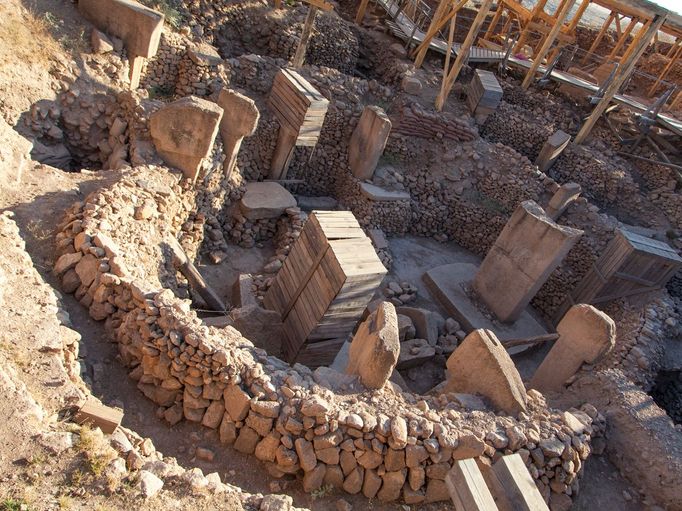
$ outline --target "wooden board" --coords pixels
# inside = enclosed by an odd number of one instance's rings
[[[370,241],[351,212],[337,211],[315,211],[310,216],[264,298],[264,306],[281,314],[285,335],[283,350],[285,358],[291,362],[298,361],[299,352],[307,361],[316,354],[326,360],[326,354],[335,344],[329,344],[326,352],[321,348],[311,349],[308,345],[343,339],[351,332],[386,273]]]
[[[269,106],[280,123],[285,129],[289,129],[297,134],[297,145],[315,145],[320,135],[328,107],[329,101],[316,90],[314,86],[293,69],[281,69],[275,76],[272,88],[269,97]]]
[[[448,473],[445,480],[450,496],[457,511],[494,511],[498,509],[481,473],[474,459],[457,460],[452,468]]]
[[[522,459],[519,454],[515,453],[500,458],[488,471],[488,481],[497,505],[501,511],[548,511],[548,507],[538,489]]]

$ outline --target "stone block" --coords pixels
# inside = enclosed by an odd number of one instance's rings
[[[164,20],[163,14],[132,0],[79,0],[78,8],[82,15],[102,31],[122,39],[130,56],[150,58],[157,53],[159,42]]]
[[[550,200],[546,210],[547,215],[555,221],[559,218],[572,202],[574,202],[579,196],[582,190],[580,184],[570,182],[562,185],[560,187],[555,193]]]
[[[595,363],[615,346],[616,329],[614,321],[606,314],[587,304],[578,304],[569,309],[558,325],[557,330],[559,337],[535,373],[529,386],[542,392],[560,390],[565,382],[578,371],[584,362]]]
[[[399,333],[397,316],[394,306],[389,302],[383,302],[360,326],[351,343],[349,353],[349,361],[345,373],[359,375],[362,382],[367,388],[378,389],[382,388],[390,377],[397,363],[400,351]]]
[[[368,106],[364,108],[360,119],[351,137],[349,145],[349,162],[351,170],[354,176],[361,180],[371,179],[380,157],[383,153],[391,128],[391,122],[384,110],[376,106]]]
[[[166,105],[150,116],[150,132],[155,146],[160,156],[170,165],[179,168],[187,178],[195,182],[201,165],[202,159],[206,158],[211,152],[223,113],[223,109],[215,103],[192,96],[189,96]]]
[[[217,103],[225,111],[220,124],[220,131],[224,146],[223,150],[226,157],[224,168],[226,175],[230,175],[234,168],[243,138],[251,135],[255,132],[260,116],[258,108],[252,99],[231,89],[221,89]]]
[[[478,394],[484,397],[497,409],[515,415],[521,411],[526,411],[526,391],[520,376],[513,362],[503,346],[491,331],[485,330],[476,330],[469,334],[447,360],[447,378],[445,386],[445,392]]]
[[[568,145],[571,139],[570,135],[561,130],[558,130],[550,136],[543,146],[535,161],[536,164],[541,172],[547,172]]]
[[[403,191],[398,191],[388,190],[373,184],[362,182],[364,183],[360,183],[360,191],[362,195],[375,202],[386,202],[402,200],[410,200],[410,193]]]
[[[546,215],[543,209],[533,201],[524,201],[517,208],[483,261],[473,281],[473,288],[490,310],[503,322],[512,322],[519,318],[531,300],[581,236],[583,231],[559,225]]]
[[[253,221],[261,219],[275,219],[284,214],[286,209],[296,207],[297,203],[292,194],[279,184],[274,182],[252,182],[246,184],[246,191],[239,203],[239,207],[242,214],[249,220]]]

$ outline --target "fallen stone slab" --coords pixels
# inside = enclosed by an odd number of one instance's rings
[[[223,109],[215,103],[193,96],[189,96],[173,102],[164,106],[150,116],[150,133],[155,146],[160,156],[170,165],[179,168],[187,178],[196,181],[200,168],[202,160],[210,155],[223,113]]]
[[[526,410],[526,390],[519,374],[512,360],[500,342],[491,331],[483,330],[476,330],[467,336],[461,344],[448,359],[446,365],[447,369],[446,392],[478,394],[484,397],[497,409],[513,415]]]
[[[402,342],[400,346],[400,354],[397,367],[399,370],[403,370],[422,365],[433,358],[435,355],[435,348],[429,344],[427,340],[418,338]]]
[[[239,203],[240,210],[244,217],[252,221],[262,219],[273,219],[278,218],[285,213],[285,210],[297,206],[296,200],[293,195],[289,192],[280,184],[273,182],[251,182],[246,184],[246,191]]]
[[[410,193],[403,191],[395,191],[387,190],[372,184],[363,182],[359,184],[361,193],[372,201],[383,202],[405,200],[410,200]]]
[[[437,267],[425,273],[423,279],[432,295],[438,300],[450,316],[456,319],[463,330],[467,333],[477,329],[483,329],[493,331],[498,339],[503,340],[528,338],[546,335],[549,331],[534,318],[528,310],[524,310],[519,318],[513,323],[503,323],[496,321],[487,316],[465,290],[478,270],[476,265],[468,263],[454,263]],[[512,355],[528,350],[529,345],[510,348],[508,352]]]
[[[219,54],[216,48],[207,43],[191,44],[187,50],[187,54],[194,63],[201,66],[216,66],[222,63],[222,58]]]
[[[397,363],[400,351],[398,323],[395,307],[389,302],[383,302],[359,327],[350,344],[348,365],[345,373],[359,375],[362,382],[367,388],[380,389],[385,385]]]

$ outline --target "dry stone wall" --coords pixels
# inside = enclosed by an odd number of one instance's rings
[[[326,483],[387,502],[401,498],[410,504],[450,499],[443,479],[455,459],[478,456],[491,463],[504,453],[520,452],[544,497],[557,504],[578,490],[578,478],[589,452],[591,438],[604,430],[603,418],[591,407],[565,413],[549,410],[540,394],[530,390],[528,411],[513,418],[466,410],[446,395],[435,397],[405,393],[392,386],[370,394],[354,379],[321,367],[315,373],[300,365],[291,367],[256,348],[231,327],[220,330],[204,326],[186,302],[161,285],[166,279],[164,239],[178,234],[192,205],[190,190],[184,188],[177,176],[162,168],[140,168],[126,174],[121,181],[75,204],[68,212],[57,237],[58,258],[55,269],[68,291],[74,291],[95,320],[103,320],[118,344],[122,360],[128,365],[141,391],[160,406],[159,412],[172,424],[183,419],[218,430],[221,441],[242,452],[256,455],[272,474],[302,473],[304,490],[311,491]],[[141,207],[150,214],[141,216]]]

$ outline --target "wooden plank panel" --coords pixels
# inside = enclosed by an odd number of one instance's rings
[[[474,459],[457,460],[446,476],[445,482],[452,500],[457,511],[494,511],[498,509],[478,467]]]
[[[495,498],[498,508],[502,511],[548,511],[548,507],[539,491],[519,454],[515,453],[500,458],[488,472],[491,491]]]

